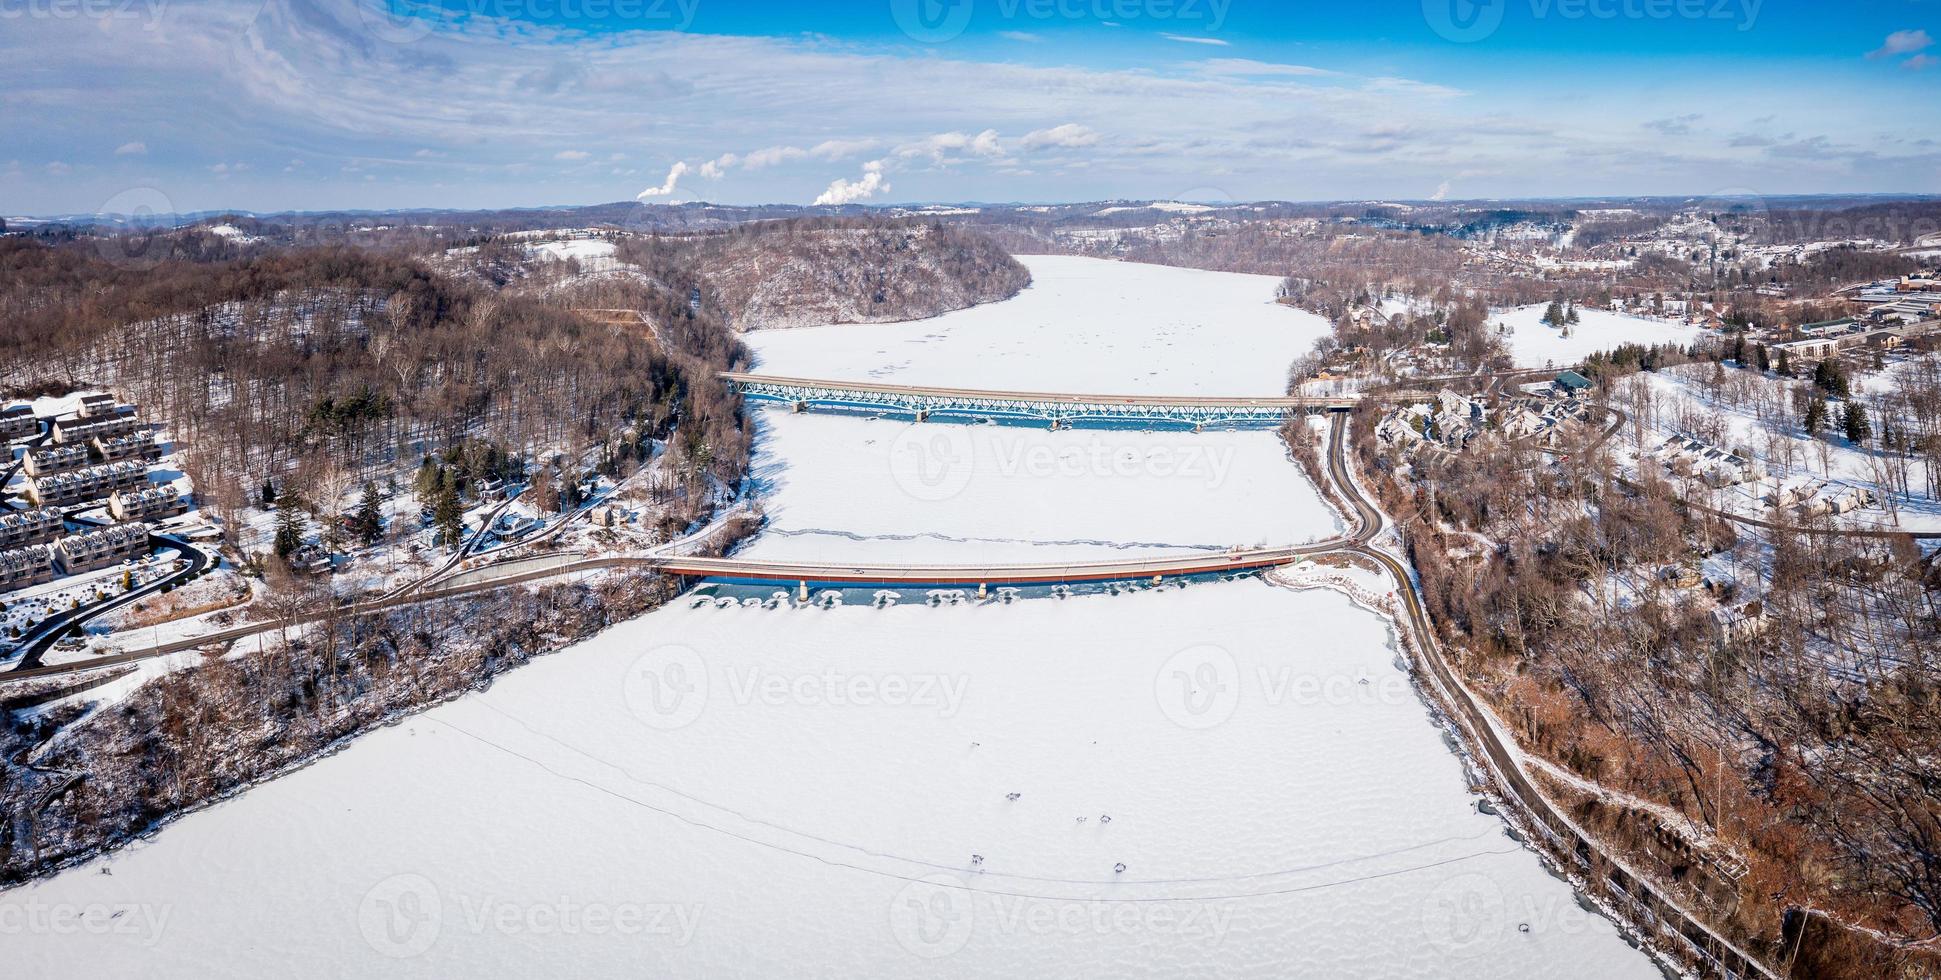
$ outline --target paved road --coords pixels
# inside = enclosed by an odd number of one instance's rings
[[[1491,714],[1473,696],[1444,659],[1408,568],[1399,559],[1369,543],[1380,528],[1380,511],[1358,491],[1347,468],[1339,418],[1330,438],[1330,463],[1334,479],[1356,508],[1363,526],[1343,551],[1364,555],[1382,565],[1397,583],[1396,594],[1401,598],[1422,655],[1418,658],[1446,703],[1456,709],[1469,736],[1524,813],[1548,833],[1553,852],[1578,862],[1578,872],[1591,877],[1601,873],[1607,885],[1632,905],[1627,911],[1631,920],[1661,942],[1681,936],[1688,949],[1741,977],[1752,976],[1780,979],[1778,974],[1719,934],[1665,896],[1556,808],[1528,776],[1512,740],[1500,730]],[[1620,417],[1598,442],[1616,430]]]

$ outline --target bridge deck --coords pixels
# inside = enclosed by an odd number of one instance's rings
[[[1357,402],[1356,396],[1201,396],[1102,394],[975,389],[799,378],[738,372],[723,372],[718,376],[737,385],[863,394],[898,395],[920,398],[955,399],[1066,404],[1077,406],[1111,405],[1198,408],[1266,408],[1270,409],[1349,408]]]
[[[1252,570],[1289,564],[1317,552],[1340,547],[1339,540],[1298,547],[1193,554],[1151,558],[1091,562],[990,564],[986,565],[942,564],[864,564],[844,566],[831,563],[775,562],[745,559],[688,557],[657,560],[653,564],[660,571],[680,575],[762,583],[901,586],[948,585],[1020,585],[1132,580]]]

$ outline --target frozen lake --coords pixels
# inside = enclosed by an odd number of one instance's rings
[[[0,898],[0,911],[43,926],[7,931],[10,960],[33,976],[429,976],[966,977],[1059,976],[1652,978],[1657,971],[1475,805],[1461,765],[1397,662],[1386,622],[1338,595],[1246,580],[1131,593],[947,607],[780,609],[672,605],[503,677],[492,687],[360,739],[338,754],[172,825],[145,843]],[[774,522],[749,553],[884,558],[1059,557],[1328,537],[1337,527],[1272,435],[987,430],[769,412],[758,467]],[[1024,388],[1087,383],[1093,338],[1112,332],[1126,363],[1155,339],[1229,329],[1167,319],[1151,324],[1087,322],[1053,357],[1013,359],[968,328],[950,335],[966,384]],[[1158,362],[1166,391],[1201,385],[1276,390],[1283,365],[1237,342]],[[1126,290],[1148,270],[1080,260],[1033,260],[1035,291],[982,312],[986,324],[1069,275]],[[1271,279],[1193,273],[1208,318],[1251,305],[1273,316]],[[855,331],[856,364],[869,363],[883,328],[842,326],[773,336],[824,335],[817,358]],[[910,430],[947,441],[903,457],[889,447]],[[771,371],[819,373],[772,350]]]

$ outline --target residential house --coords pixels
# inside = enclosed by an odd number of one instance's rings
[[[159,459],[163,453],[152,431],[138,430],[121,436],[109,437],[96,437],[91,444],[103,460],[110,462],[132,459],[152,461]]]
[[[27,496],[38,506],[58,506],[98,500],[120,489],[136,487],[146,482],[146,467],[139,462],[124,461],[31,479],[28,483]]]
[[[115,520],[123,522],[146,521],[174,516],[186,512],[189,503],[171,486],[157,486],[147,489],[117,491],[110,496],[108,505],[110,514]]]
[[[92,462],[87,446],[80,444],[63,444],[28,450],[23,461],[23,470],[29,477],[38,477],[80,469],[89,466]]]
[[[0,548],[11,549],[48,542],[64,533],[63,515],[59,510],[50,508],[39,508],[22,511],[8,511],[0,515]]]
[[[39,420],[30,404],[21,403],[8,406],[4,409],[0,409],[0,439],[15,441],[32,438],[40,433]]]
[[[55,560],[63,574],[70,575],[102,568],[130,559],[142,557],[149,553],[149,527],[139,523],[113,524],[92,532],[66,536],[53,546]]]
[[[0,551],[0,590],[10,590],[51,581],[53,572],[49,549],[42,545],[22,548]]]
[[[1762,633],[1769,626],[1769,617],[1765,614],[1761,602],[1755,600],[1742,605],[1728,604],[1714,608],[1711,613],[1711,625],[1715,641],[1721,645],[1727,645],[1739,642]]]
[[[57,419],[52,424],[53,441],[57,443],[84,443],[97,438],[110,438],[125,435],[141,427],[142,423],[132,407],[118,406],[113,414],[108,415],[73,419]]]

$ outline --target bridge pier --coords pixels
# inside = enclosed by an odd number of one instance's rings
[[[791,412],[797,414],[807,413],[809,406],[807,400],[797,400],[791,403]]]
[[[927,421],[930,413],[928,408],[920,408],[916,410],[915,419],[919,423]]]
[[[798,583],[797,597],[800,602],[807,602],[811,596],[805,579]]]
[[[977,598],[981,600],[987,598],[987,583],[979,583],[977,591]]]

